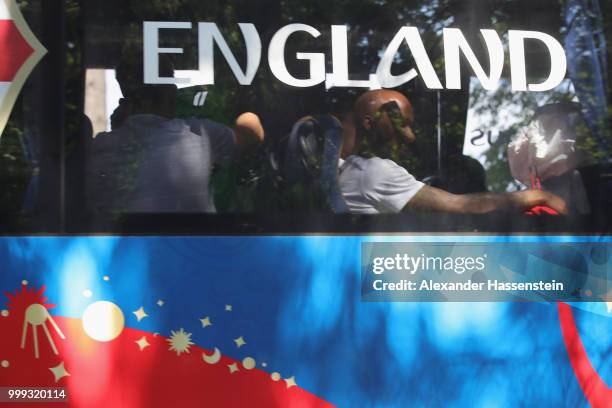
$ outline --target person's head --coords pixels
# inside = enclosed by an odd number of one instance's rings
[[[259,116],[251,112],[245,112],[238,116],[235,122],[234,130],[236,137],[236,147],[239,154],[249,153],[259,146],[264,141],[265,133],[261,122]]]
[[[174,117],[177,92],[177,87],[173,84],[144,84],[143,59],[141,53],[129,52],[123,52],[120,63],[116,66],[116,77],[123,95],[126,100],[132,105],[133,113],[147,113],[156,114],[170,118]],[[174,77],[174,69],[171,60],[166,56],[162,54],[159,59],[159,74],[163,77]]]
[[[401,143],[412,143],[416,139],[411,127],[414,119],[412,107],[407,98],[399,92],[391,90],[374,90],[363,93],[357,100],[354,106],[354,117],[357,139],[356,154],[371,154],[382,157],[389,156],[396,150]]]

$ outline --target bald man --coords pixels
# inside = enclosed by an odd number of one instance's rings
[[[416,179],[404,168],[389,159],[402,143],[413,143],[416,137],[411,127],[414,120],[413,110],[407,98],[397,91],[389,90],[367,91],[357,99],[354,108],[355,137],[352,154],[341,163],[339,173],[339,185],[350,212],[362,214],[393,213],[404,211],[416,211],[482,214],[497,211],[521,212],[539,205],[548,206],[561,213],[566,213],[566,205],[562,199],[548,192],[536,190],[528,190],[511,193],[485,193],[456,195],[424,184]]]

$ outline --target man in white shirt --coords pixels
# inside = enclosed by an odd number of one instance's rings
[[[339,177],[339,185],[350,212],[361,214],[394,213],[402,211],[416,211],[462,213],[486,213],[494,211],[511,211],[520,212],[539,205],[547,206],[561,213],[566,213],[566,205],[562,199],[548,192],[536,190],[528,190],[511,193],[482,193],[457,195],[426,185],[417,180],[405,169],[389,159],[402,143],[412,143],[416,139],[411,127],[414,117],[410,102],[401,93],[391,90],[377,90],[364,93],[357,101],[354,108],[355,136],[353,153],[340,164]]]
[[[352,154],[342,164],[339,179],[339,185],[350,212],[363,214],[392,213],[400,212],[411,199],[420,191],[424,184],[413,177],[408,171],[391,160],[377,157],[366,158]]]

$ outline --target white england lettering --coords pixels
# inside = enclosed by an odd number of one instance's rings
[[[327,89],[334,87],[363,87],[373,89],[380,89],[376,74],[371,74],[369,80],[349,80],[348,57],[348,30],[346,26],[340,25],[331,25],[332,47],[332,62],[333,72],[327,75],[326,84]]]
[[[182,54],[183,48],[159,48],[159,29],[191,29],[193,24],[186,22],[144,22],[143,31],[144,63],[144,83],[149,84],[171,84],[188,83],[189,79],[185,78],[159,77],[159,54],[163,53]]]
[[[268,62],[270,70],[277,79],[292,87],[311,87],[325,82],[327,88],[338,87],[393,88],[409,82],[420,75],[428,89],[444,89],[434,69],[417,28],[406,26],[400,28],[384,51],[375,74],[370,74],[367,80],[349,79],[348,48],[348,27],[341,25],[331,25],[331,43],[332,73],[326,73],[325,53],[296,52],[296,59],[309,62],[307,78],[297,78],[288,71],[285,60],[285,47],[290,36],[302,31],[317,39],[322,34],[312,26],[296,23],[282,27],[273,35],[268,48]],[[161,29],[192,29],[192,24],[188,22],[145,22],[143,27],[144,47],[144,83],[151,84],[206,85],[215,83],[214,66],[214,44],[218,46],[239,84],[251,85],[261,62],[261,39],[254,25],[247,23],[238,23],[243,36],[247,58],[245,70],[241,68],[215,23],[203,22],[198,23],[199,70],[178,71],[175,78],[159,77],[159,54],[183,54],[183,48],[159,48],[159,33]],[[562,45],[550,35],[541,32],[509,30],[509,53],[512,88],[516,91],[544,91],[552,89],[562,82],[566,74],[567,62]],[[483,87],[488,90],[495,90],[500,79],[504,64],[504,49],[499,35],[493,30],[480,30],[485,42],[490,64],[487,75],[460,29],[443,29],[443,39],[446,85],[446,89],[461,89],[460,54],[464,55]],[[544,44],[551,60],[551,68],[548,76],[542,83],[528,84],[527,79],[524,43],[526,39],[537,40]],[[405,42],[414,59],[416,66],[399,75],[392,75],[391,69],[400,47]]]
[[[384,54],[377,68],[377,75],[380,85],[384,88],[393,88],[401,85],[417,77],[417,71],[413,68],[403,74],[397,76],[391,75],[391,66],[401,44],[405,40],[413,56],[418,69],[427,87],[431,89],[442,89],[443,87],[437,76],[428,56],[417,28],[415,27],[402,27],[391,41]]]
[[[215,23],[199,23],[198,27],[199,69],[199,78],[203,84],[214,84],[214,43],[217,44],[240,85],[249,85],[251,84],[259,66],[261,57],[261,41],[258,33],[254,25],[249,23],[239,23],[238,25],[241,30],[244,39],[247,52],[247,61],[245,73],[242,71],[237,61]]]
[[[567,62],[563,47],[558,41],[548,34],[532,31],[527,31],[509,30],[509,43],[511,74],[512,88],[515,91],[545,91],[553,89],[562,82],[566,74]],[[548,50],[551,60],[551,71],[547,80],[539,84],[531,84],[527,85],[526,66],[524,44],[524,39],[535,39],[544,43]]]
[[[320,36],[320,32],[313,27],[303,24],[290,24],[280,29],[273,37],[270,43],[268,55],[269,65],[272,72],[278,79],[288,85],[299,87],[310,87],[322,83],[325,79],[325,55],[321,53],[304,53],[298,52],[295,57],[300,60],[305,60],[309,61],[310,67],[310,77],[306,79],[299,79],[294,77],[288,72],[284,58],[285,45],[288,38],[291,34],[301,31],[305,32],[316,38]]]
[[[461,31],[455,28],[448,28],[443,30],[443,41],[445,61],[446,89],[461,89],[460,70],[460,50],[463,52],[478,79],[486,90],[495,90],[501,77],[504,63],[504,51],[502,43],[497,33],[493,30],[481,30],[481,33],[486,43],[490,61],[490,71],[488,77]]]

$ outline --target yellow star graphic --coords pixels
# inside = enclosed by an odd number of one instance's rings
[[[225,306],[225,311],[230,312],[232,311],[232,305],[228,304],[226,305]]]
[[[146,336],[143,336],[143,337],[136,341],[134,342],[137,343],[141,351],[145,348],[149,346],[150,346],[146,338]]]
[[[64,362],[62,361],[61,363],[54,367],[48,369],[53,373],[53,374],[55,378],[55,382],[57,382],[62,378],[66,376],[70,376],[70,375],[66,370],[64,366]]]
[[[293,376],[290,377],[284,380],[286,383],[286,387],[289,388],[294,387],[292,386],[297,386],[296,382],[295,381],[295,377]]]
[[[191,340],[192,333],[185,332],[182,327],[180,330],[176,332],[172,330],[171,333],[172,333],[171,337],[167,341],[169,342],[170,346],[169,350],[174,351],[179,355],[184,352],[189,353],[190,346],[194,344]]]
[[[136,317],[139,322],[144,318],[149,316],[148,315],[144,310],[145,309],[141,306],[139,309],[133,312],[132,312]]]
[[[232,363],[234,364],[229,364],[228,367],[231,374],[238,371],[239,370],[236,363]]]
[[[232,340],[237,344],[235,345],[239,348],[246,344],[246,342],[242,336],[240,336],[239,338]]]
[[[157,302],[157,305],[161,307],[166,303],[162,300],[160,298]]]
[[[212,323],[209,317],[208,316],[201,319],[200,320],[202,324],[203,329],[204,328],[212,325]]]

